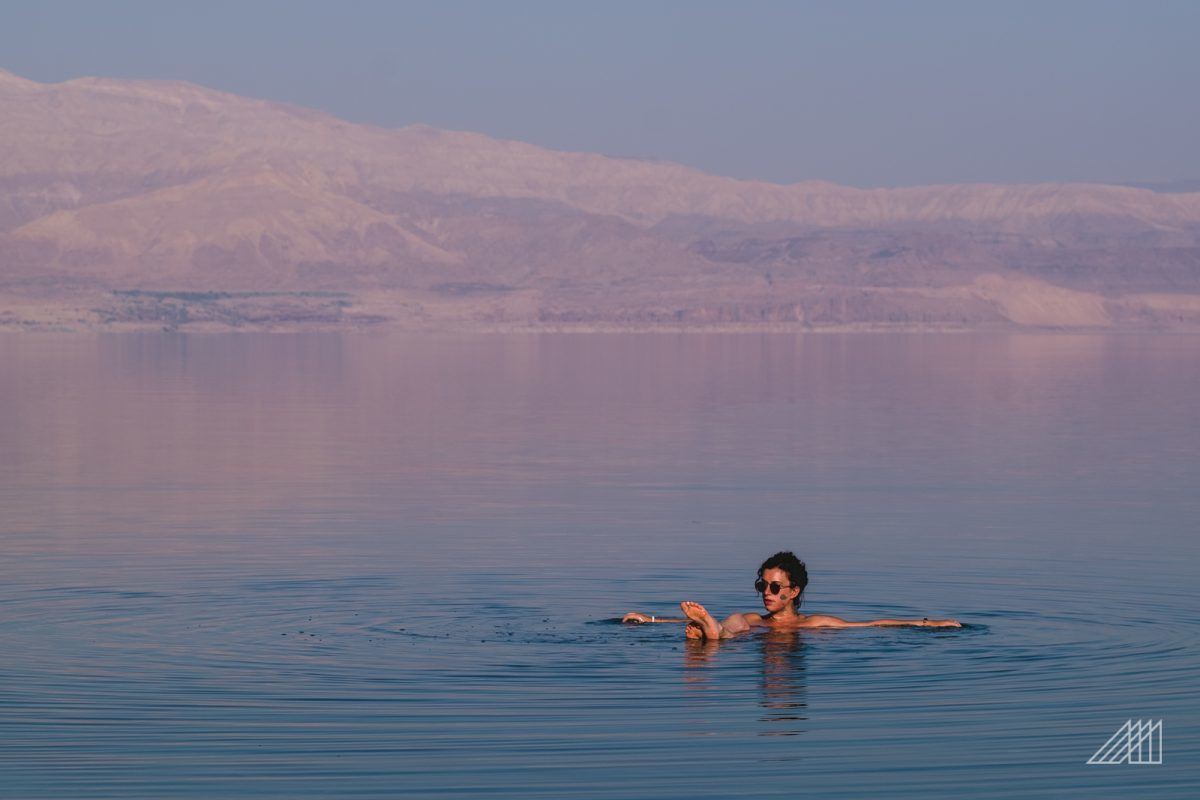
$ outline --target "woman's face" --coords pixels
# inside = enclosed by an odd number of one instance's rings
[[[799,594],[799,589],[791,585],[791,581],[786,571],[778,568],[771,568],[763,571],[761,580],[767,584],[762,593],[762,600],[764,608],[769,612],[773,614],[790,607],[794,598]],[[772,591],[777,585],[779,589],[778,594]]]

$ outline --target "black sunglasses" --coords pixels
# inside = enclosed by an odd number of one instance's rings
[[[779,595],[783,589],[790,588],[790,585],[783,584],[777,581],[773,581],[769,583],[760,579],[755,582],[754,587],[759,594],[765,593],[769,586],[770,594]]]

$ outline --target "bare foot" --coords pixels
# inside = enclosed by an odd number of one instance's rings
[[[703,638],[714,640],[720,639],[722,631],[720,626],[717,622],[701,604],[690,601],[685,601],[680,604],[683,613],[699,627]]]
[[[703,630],[696,622],[689,622],[685,627],[685,634],[686,638],[691,639],[703,640],[705,637]]]

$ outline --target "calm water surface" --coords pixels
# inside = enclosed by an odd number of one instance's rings
[[[1195,797],[1200,791],[1200,626],[1195,585],[1200,558],[1200,338],[1172,336],[701,336],[0,336],[0,797],[413,797],[578,798],[817,797]],[[671,614],[681,599],[698,599],[719,613],[755,609],[754,568],[779,548],[794,548],[810,565],[809,609],[861,618],[879,615],[957,616],[965,630],[878,629],[754,635],[708,647],[684,642],[679,626],[622,627],[612,620],[628,609]],[[1164,720],[1163,766],[1085,766],[1087,759],[1129,717]]]

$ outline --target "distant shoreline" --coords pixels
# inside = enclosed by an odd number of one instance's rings
[[[1106,335],[1110,336],[1155,334],[1185,336],[1200,335],[1200,328],[1108,327],[1049,327],[993,326],[965,327],[868,324],[811,326],[795,325],[734,325],[690,326],[599,324],[570,325],[415,325],[396,322],[368,324],[218,326],[203,324],[170,327],[141,324],[90,324],[76,325],[49,323],[43,324],[0,322],[0,336],[43,335],[118,335],[177,334],[199,335],[264,334],[292,335],[314,333],[367,334],[462,335],[617,335],[621,334],[696,335],[712,334],[731,335],[829,335],[846,334],[885,335],[889,334],[926,335],[1016,334],[1050,336],[1075,335]]]
[[[0,291],[0,333],[117,333],[180,332],[192,333],[370,331],[429,333],[961,333],[1004,332],[1077,333],[1200,333],[1200,297],[1151,295],[1111,297],[1058,290],[1040,291],[1031,298],[1004,285],[989,298],[978,289],[910,290],[847,290],[837,287],[793,303],[769,298],[732,297],[707,303],[688,297],[643,298],[639,304],[626,306],[606,297],[594,309],[575,306],[531,292],[496,292],[461,296],[428,291],[257,291],[98,289],[67,294]],[[861,318],[880,308],[893,318]],[[933,297],[943,305],[919,304]],[[839,306],[836,297],[852,299]]]

